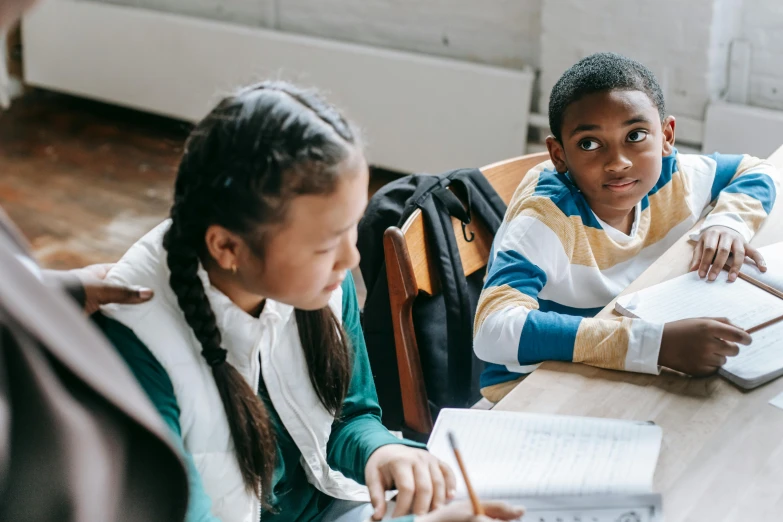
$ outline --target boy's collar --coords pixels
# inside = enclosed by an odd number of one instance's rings
[[[565,171],[567,172],[560,174],[563,178],[567,186],[568,186],[572,193],[581,193],[581,191],[575,183],[569,171]]]

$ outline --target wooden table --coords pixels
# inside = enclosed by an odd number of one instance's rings
[[[766,521],[783,521],[783,411],[767,403],[770,399],[783,392],[783,378],[749,392],[743,392],[721,377],[691,378],[666,369],[658,376],[605,370],[579,364],[547,362],[517,386],[495,409],[654,421],[663,429],[663,444],[654,480],[656,490],[664,494],[664,508],[667,522]],[[686,273],[694,249],[684,236],[623,293],[632,292]],[[771,214],[752,242],[757,247],[783,240],[783,197],[779,197]],[[783,171],[783,146],[768,159]],[[605,317],[613,316],[613,302],[598,315]]]

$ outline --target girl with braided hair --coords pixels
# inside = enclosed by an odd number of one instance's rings
[[[281,82],[266,82],[244,89],[225,99],[192,131],[179,167],[170,218],[137,242],[109,274],[109,280],[153,288],[156,297],[146,305],[105,307],[98,323],[117,347],[181,444],[190,470],[191,496],[188,521],[253,522],[263,520],[361,520],[386,514],[386,490],[399,489],[394,516],[412,513],[436,520],[463,520],[471,514],[468,505],[451,506],[431,515],[424,515],[445,504],[455,486],[452,471],[418,444],[396,438],[383,427],[360,325],[355,290],[350,270],[357,265],[356,227],[367,203],[368,170],[356,130],[337,110],[312,93]],[[501,506],[498,516],[520,515]]]

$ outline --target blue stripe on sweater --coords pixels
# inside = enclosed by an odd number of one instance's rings
[[[761,173],[748,173],[737,178],[727,187],[721,192],[730,193],[740,193],[748,195],[756,199],[761,202],[765,212],[769,214],[776,197],[776,189],[773,181],[768,175]]]
[[[582,318],[573,316],[542,312],[538,310],[532,310],[527,314],[518,345],[518,360],[520,365],[535,364],[547,360],[572,361],[577,331]]]
[[[510,381],[517,379],[524,374],[510,371],[503,365],[492,363],[487,363],[480,377],[480,387],[483,388]]]
[[[563,305],[556,302],[539,298],[538,300],[540,312],[551,312],[573,316],[586,317],[593,317],[601,311],[604,307],[586,308],[580,308]]]
[[[671,182],[673,175],[677,170],[676,152],[675,150],[671,155],[663,158],[661,172],[658,180],[653,188],[649,191],[648,195],[652,195],[656,193],[666,185]],[[643,210],[646,206],[643,205]]]
[[[585,226],[599,229],[603,229],[588,204],[571,179],[569,173],[560,173],[550,170],[545,170],[540,173],[534,194],[550,199],[562,211],[565,216],[579,216]]]
[[[485,288],[507,285],[525,294],[535,298],[546,283],[547,278],[544,271],[521,254],[515,251],[502,251],[497,254],[485,283]]]
[[[710,200],[714,201],[722,190],[726,188],[737,171],[744,155],[728,155],[715,153],[707,156],[716,161],[716,171],[711,190],[711,196]]]

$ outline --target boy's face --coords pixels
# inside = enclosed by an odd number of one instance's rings
[[[658,109],[644,92],[615,90],[589,94],[568,106],[565,111],[561,133],[562,143],[550,136],[547,140],[548,150],[558,172],[569,172],[574,182],[584,195],[594,212],[604,220],[615,219],[631,212],[637,203],[649,192],[659,179],[663,158],[673,152],[675,120],[670,116],[661,122]]]

